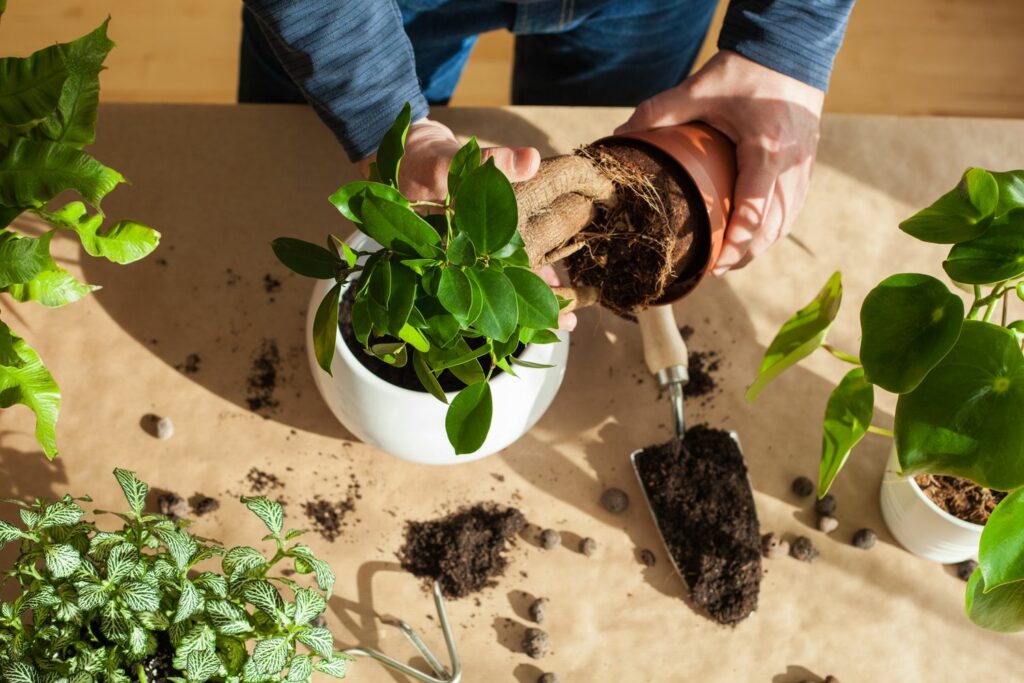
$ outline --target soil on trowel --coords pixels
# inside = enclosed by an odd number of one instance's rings
[[[496,578],[503,575],[508,564],[507,551],[517,535],[527,524],[520,510],[491,503],[479,503],[439,519],[422,522],[407,522],[405,543],[398,554],[402,567],[417,577],[438,581],[444,595],[450,598],[461,598],[496,584]]]
[[[916,482],[927,496],[942,509],[960,519],[973,523],[983,525],[987,522],[991,513],[1007,494],[980,486],[967,480],[952,476],[924,474],[915,476]]]
[[[573,284],[598,286],[601,303],[620,315],[629,316],[665,295],[681,294],[692,288],[710,252],[709,232],[702,197],[690,178],[668,155],[644,143],[631,141],[591,146],[581,153],[597,160],[616,185],[618,202],[612,207],[598,206],[597,218],[581,233],[587,246],[565,259]]]
[[[683,444],[675,441],[646,448],[637,457],[638,470],[667,546],[689,587],[692,600],[719,623],[734,624],[750,615],[757,607],[761,574],[760,534],[756,511],[743,457],[734,439],[726,431],[698,425],[687,430]]]

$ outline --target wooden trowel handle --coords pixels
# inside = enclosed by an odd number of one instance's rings
[[[688,381],[688,350],[677,325],[672,307],[668,304],[659,306],[652,306],[636,315],[642,333],[645,361],[651,373],[657,377],[662,385],[673,382]],[[678,370],[673,374],[670,370],[681,367],[684,379],[679,377],[665,377],[672,374],[679,375]]]

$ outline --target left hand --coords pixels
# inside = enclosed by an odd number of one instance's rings
[[[758,64],[734,52],[722,50],[701,69],[679,85],[640,104],[627,122],[617,129],[616,133],[647,129],[700,120],[720,130],[736,143],[738,170],[732,213],[722,250],[714,269],[716,275],[744,266],[789,232],[806,196],[817,147],[824,92],[807,84]]]

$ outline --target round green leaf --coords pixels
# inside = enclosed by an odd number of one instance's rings
[[[504,274],[511,282],[515,290],[519,312],[518,325],[538,329],[558,328],[559,304],[553,292],[544,280],[530,270],[516,267],[509,267],[504,270]]]
[[[745,396],[748,401],[753,401],[770,382],[785,370],[809,355],[823,344],[840,306],[842,295],[841,273],[837,271],[830,278],[822,289],[811,302],[786,321],[767,349],[756,379],[748,389]]]
[[[895,413],[895,438],[901,469],[907,472],[924,471],[967,478],[983,486],[1000,490],[1011,490],[1024,484],[1024,378],[1024,357],[1013,333],[994,324],[967,320],[955,346],[912,392],[900,396]]]
[[[852,449],[865,435],[872,419],[874,403],[874,386],[865,379],[864,368],[857,367],[848,373],[830,395],[824,416],[822,451],[819,473],[818,496],[822,497],[827,493],[834,479],[845,463]]]
[[[289,237],[281,237],[272,241],[271,246],[276,256],[286,267],[300,275],[318,279],[333,279],[341,262],[327,249],[317,244]]]
[[[971,168],[966,171],[957,187],[941,197],[934,203],[901,223],[900,229],[922,241],[944,244],[954,244],[975,238],[985,232],[998,203],[999,189],[996,180],[991,173],[979,168]]]
[[[443,268],[441,272],[437,292],[438,299],[443,307],[464,327],[472,323],[470,313],[473,307],[473,290],[466,274],[457,268]]]
[[[957,281],[972,284],[988,284],[1018,277],[1024,273],[1024,208],[1017,208],[993,221],[987,231],[977,238],[957,244],[952,248],[947,258],[943,263],[943,268],[950,277]]]
[[[975,570],[967,584],[965,605],[968,616],[975,623],[983,628],[1006,633],[1024,630],[1024,580],[996,587],[987,591],[980,567]]]
[[[484,442],[489,431],[492,417],[492,398],[489,384],[485,381],[468,386],[457,394],[451,403],[447,412],[445,424],[448,437],[457,455],[472,453],[479,449]]]
[[[517,327],[519,311],[516,292],[510,280],[505,274],[494,269],[468,270],[469,276],[479,288],[482,305],[479,316],[473,323],[477,330],[489,338],[503,342],[508,340]]]
[[[863,303],[860,314],[862,333],[860,356],[869,381],[893,393],[904,393],[916,387],[927,374],[951,349],[959,336],[964,314],[963,302],[940,281],[927,275],[909,273],[895,275],[885,279],[868,294]]]
[[[518,219],[518,209],[514,191],[508,179],[494,164],[493,157],[484,164],[467,174],[459,188],[455,204],[454,224],[458,232],[469,234],[478,254],[492,254],[506,245],[515,233]]]
[[[980,565],[985,581],[986,591],[1005,584],[1024,581],[1024,489],[1018,489],[1002,500],[991,514],[982,533],[979,552]]]

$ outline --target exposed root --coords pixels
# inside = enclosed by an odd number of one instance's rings
[[[574,239],[576,234],[593,222],[598,214],[592,199],[573,192],[557,197],[547,209],[539,211],[532,216],[521,231],[528,256],[534,265],[549,263],[557,259],[548,256],[549,252],[559,250],[569,240]]]

